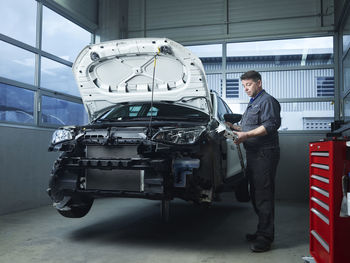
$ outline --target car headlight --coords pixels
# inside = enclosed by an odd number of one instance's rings
[[[152,140],[161,142],[165,143],[176,144],[193,144],[198,140],[201,135],[206,129],[205,127],[201,126],[202,127],[190,128],[172,129],[166,130],[162,130],[156,133],[152,138]]]
[[[64,141],[72,140],[73,139],[73,135],[71,131],[67,129],[57,129],[53,134],[51,143],[54,145],[60,143]]]

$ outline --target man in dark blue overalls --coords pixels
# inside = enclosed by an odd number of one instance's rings
[[[261,75],[255,71],[248,71],[241,76],[242,84],[246,93],[251,98],[247,108],[242,117],[241,126],[234,125],[227,123],[232,129],[236,130],[237,139],[235,141],[236,144],[243,143],[246,150],[247,164],[247,174],[250,186],[250,193],[253,206],[258,217],[258,222],[257,231],[253,234],[246,234],[247,240],[251,242],[251,250],[255,252],[263,252],[269,250],[274,239],[274,194],[276,170],[279,160],[280,154],[278,132],[281,123],[279,102],[262,88],[262,84]]]

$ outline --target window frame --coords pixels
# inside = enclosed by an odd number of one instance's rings
[[[52,128],[56,128],[63,125],[59,125],[47,123],[43,123],[42,120],[42,99],[45,95],[45,97],[50,97],[56,99],[63,100],[68,102],[80,104],[84,107],[85,106],[81,103],[81,99],[77,99],[72,96],[71,98],[68,98],[64,95],[59,95],[57,94],[53,96],[51,92],[44,91],[40,91],[40,98],[39,105],[40,111],[39,109],[38,116],[39,126],[41,127]],[[68,125],[69,127],[69,124]]]
[[[64,10],[60,5],[51,1],[43,0],[31,0],[36,2],[36,38],[34,45],[27,44],[11,37],[0,33],[0,40],[15,47],[17,47],[30,52],[34,54],[35,58],[35,62],[34,83],[32,84],[25,83],[15,80],[0,76],[0,82],[9,85],[33,91],[34,93],[34,107],[33,111],[34,123],[30,124],[4,121],[0,121],[0,126],[32,127],[45,128],[56,128],[61,125],[52,125],[41,123],[41,104],[42,96],[47,96],[63,100],[80,104],[83,104],[81,97],[49,89],[41,86],[41,61],[43,57],[72,68],[73,64],[72,62],[64,59],[54,54],[42,50],[42,38],[43,16],[43,6],[47,7],[59,15],[69,20],[87,31],[91,34],[91,43],[94,43],[95,37],[95,31],[98,26],[80,17],[83,22],[79,21],[67,13],[68,11]]]
[[[226,103],[231,104],[247,104],[248,101],[239,99],[227,98],[226,93],[226,86],[227,74],[234,73],[240,73],[245,70],[241,68],[237,69],[227,69],[226,65],[227,51],[227,45],[231,43],[240,42],[251,42],[275,40],[293,39],[317,37],[333,37],[333,54],[334,58],[332,64],[316,65],[295,66],[279,67],[267,67],[258,69],[259,72],[293,71],[304,70],[327,69],[332,69],[334,72],[334,79],[335,95],[333,96],[309,98],[287,98],[277,99],[281,103],[304,102],[326,102],[335,103],[334,112],[334,120],[338,119],[338,112],[337,107],[339,107],[339,101],[337,101],[337,92],[338,88],[336,70],[337,69],[336,62],[336,55],[337,51],[336,42],[336,36],[330,33],[328,34],[315,34],[311,36],[301,35],[297,35],[288,37],[276,38],[272,37],[262,38],[257,38],[238,40],[234,40],[216,41],[210,42],[210,44],[222,44],[222,65],[220,70],[206,70],[206,75],[213,74],[222,74],[222,93],[221,97]],[[285,131],[279,131],[285,133],[314,133],[327,132],[327,130],[289,130]],[[206,44],[203,42],[196,43],[186,43],[186,45],[199,45]],[[349,93],[350,95],[350,88]]]

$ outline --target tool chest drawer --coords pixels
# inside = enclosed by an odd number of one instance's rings
[[[330,140],[326,141],[312,142],[309,145],[309,203],[310,229],[309,235],[310,239],[310,253],[318,263],[350,263],[350,217],[346,218],[340,216],[341,201],[343,196],[342,189],[342,176],[350,171],[350,163],[347,159],[347,149],[345,140]]]

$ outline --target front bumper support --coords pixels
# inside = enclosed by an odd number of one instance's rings
[[[121,159],[123,158],[107,159],[94,158],[76,157],[65,157],[60,160],[60,166],[67,168],[75,168],[82,169],[80,168],[101,169],[126,169],[135,170],[154,169],[158,171],[165,171],[169,169],[169,165],[167,161],[163,159],[138,158],[129,158]]]

